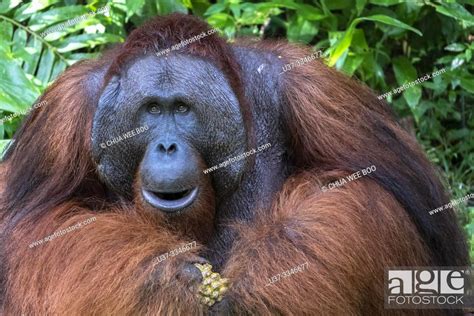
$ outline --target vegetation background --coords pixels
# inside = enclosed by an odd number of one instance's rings
[[[0,0],[0,124],[0,151],[7,145],[27,112],[47,86],[70,65],[80,60],[97,56],[109,45],[122,42],[128,33],[151,17],[177,11],[201,16],[231,41],[239,36],[254,36],[260,38],[279,38],[311,45],[315,51],[323,50],[326,63],[365,83],[379,93],[383,94],[425,75],[444,68],[443,74],[387,98],[388,103],[397,113],[406,127],[415,134],[430,158],[444,174],[453,199],[460,198],[474,192],[474,64],[472,60],[474,49],[474,0],[441,1],[429,0],[292,0],[258,1],[220,0],[215,4],[205,0],[38,0],[32,1]],[[463,203],[457,207],[459,218],[470,239],[471,258],[474,258],[474,204],[471,199],[469,206]]]

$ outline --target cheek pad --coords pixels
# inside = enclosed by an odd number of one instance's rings
[[[208,113],[207,118],[208,122],[203,129],[200,139],[200,147],[208,168],[219,166],[209,174],[212,178],[215,185],[215,189],[219,194],[226,195],[231,192],[237,187],[244,172],[247,160],[238,158],[247,151],[247,139],[243,121],[239,111],[232,112],[228,111],[224,114],[217,111],[213,113]]]
[[[114,191],[122,195],[129,197],[133,196],[132,188],[135,175],[146,147],[145,142],[141,139],[140,134],[131,138],[125,139],[122,137],[112,137],[113,141],[103,139],[108,137],[102,137],[93,145],[98,153],[96,157],[97,170],[101,179]]]
[[[94,117],[91,136],[92,155],[97,167],[97,171],[100,177],[109,188],[123,196],[130,197],[133,195],[133,184],[135,173],[139,166],[141,159],[146,148],[147,137],[146,136],[150,131],[148,126],[139,126],[130,119],[130,114],[119,110],[125,107],[115,108],[111,105],[118,104],[116,98],[110,98],[110,91],[108,86],[100,100],[99,105]]]

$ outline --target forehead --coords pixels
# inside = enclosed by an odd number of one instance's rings
[[[147,92],[158,88],[178,90],[185,92],[200,89],[231,90],[226,78],[222,72],[213,64],[202,59],[186,55],[177,54],[173,54],[168,56],[162,56],[148,55],[133,61],[122,75],[121,80],[122,88],[129,88],[135,91]]]

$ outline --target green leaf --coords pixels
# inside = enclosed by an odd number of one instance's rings
[[[348,56],[342,68],[342,72],[343,71],[350,76],[352,76],[362,63],[365,57],[366,56],[362,55],[358,54],[359,55],[352,56]]]
[[[393,68],[396,79],[400,87],[404,86],[403,89],[403,94],[404,98],[410,107],[413,108],[417,105],[421,97],[422,88],[418,84],[408,87],[411,83],[417,79],[417,72],[409,60],[405,57],[398,57],[393,60]]]
[[[38,12],[56,3],[60,2],[60,0],[42,0],[40,1],[32,1],[30,7],[29,5],[23,13],[24,14],[30,14]]]
[[[230,25],[228,24],[235,25],[233,17],[225,13],[216,13],[218,14],[214,14],[207,19],[208,23],[212,25],[217,28],[222,29],[228,26]]]
[[[315,25],[311,22],[298,15],[294,15],[291,20],[288,26],[287,35],[289,41],[294,42],[300,42],[309,43],[314,37],[317,33],[317,29]]]
[[[357,24],[356,20],[354,20],[349,27],[344,33],[341,39],[339,39],[336,43],[331,49],[330,56],[328,62],[329,66],[334,66],[338,60],[344,53],[350,47],[354,33],[356,23]]]
[[[465,53],[466,62],[467,61],[469,62],[471,60],[472,56],[472,51],[471,49],[467,49]]]
[[[30,54],[29,58],[24,60],[26,61],[25,62],[23,68],[27,73],[33,74],[36,70],[39,60],[42,49],[42,44],[40,40],[36,37],[35,36],[31,36],[28,40],[26,47],[27,50]]]
[[[265,23],[269,16],[277,15],[281,13],[281,10],[274,4],[269,5],[265,3],[261,4],[252,4],[248,3],[239,7],[244,11],[241,17],[237,19],[237,23],[241,25],[252,25],[261,24]]]
[[[356,0],[356,7],[357,15],[359,16],[362,12],[366,4],[367,0]]]
[[[297,10],[299,6],[299,4],[292,0],[274,0],[271,2],[266,2],[266,4],[271,5],[275,5],[286,8]]]
[[[37,31],[51,25],[56,24],[55,27],[63,27],[62,23],[58,24],[60,22],[70,25],[74,23],[79,20],[86,19],[90,16],[91,11],[82,6],[67,6],[48,10],[42,13],[33,15],[29,22],[29,26],[33,31]]]
[[[40,93],[39,89],[29,81],[22,68],[17,65],[11,58],[4,53],[0,51],[0,109],[11,112],[16,113],[20,112],[26,109],[36,100]]]
[[[407,0],[373,0],[368,1],[373,4],[384,6],[390,6],[406,2]],[[408,0],[409,1],[414,1],[412,0]]]
[[[225,3],[217,3],[212,5],[211,5],[204,14],[204,16],[209,16],[222,12],[227,8],[227,4]]]
[[[22,5],[14,11],[13,19],[17,21],[18,22],[23,22],[30,18],[34,13],[35,12],[31,12],[33,5],[34,4],[30,2]]]
[[[418,105],[411,108],[411,111],[415,120],[416,123],[419,124],[420,120],[426,112],[427,111],[434,106],[433,105],[431,102],[422,100]]]
[[[0,3],[0,14],[6,13],[8,12],[19,5],[22,1],[23,0],[2,0]]]
[[[1,160],[4,154],[6,149],[10,142],[10,140],[0,140],[0,158]]]
[[[360,29],[356,29],[354,33],[351,46],[355,49],[356,48],[358,48],[360,52],[360,50],[365,51],[369,49],[365,36],[364,30]]]
[[[367,53],[364,59],[362,66],[363,69],[366,74],[367,79],[369,79],[374,78],[375,82],[379,85],[385,87],[387,86],[385,82],[385,75],[383,70],[380,64],[375,60],[374,51],[369,51],[371,52]]]
[[[210,2],[207,0],[185,0],[188,1],[191,3],[191,7],[190,7],[192,10],[194,15],[196,15],[200,17],[203,17],[205,13],[208,9],[210,6]]]
[[[454,43],[449,45],[444,48],[445,50],[454,52],[458,52],[465,51],[463,50],[467,47],[463,44],[459,43]]]
[[[421,98],[422,93],[422,89],[419,85],[415,85],[411,87],[410,87],[403,91],[403,96],[405,100],[408,104],[412,111],[412,113],[417,123],[419,123],[419,121],[421,117],[417,115],[417,106]]]
[[[471,93],[474,93],[474,78],[470,78],[465,77],[461,78],[460,83],[462,88]]]
[[[463,21],[470,23],[474,23],[474,16],[460,4],[456,3],[442,3],[442,5],[434,5],[436,9],[436,11],[447,16]]]
[[[50,81],[52,81],[56,79],[58,75],[62,73],[67,67],[67,65],[64,61],[60,60],[57,60],[54,65],[50,78]]]
[[[331,55],[328,62],[330,66],[335,65],[337,61],[350,46],[353,38],[354,32],[356,25],[362,21],[371,21],[378,22],[408,30],[413,31],[422,37],[422,33],[418,30],[396,19],[383,15],[372,15],[372,16],[357,18],[352,21],[349,27],[345,32],[343,36],[335,45],[331,50]]]
[[[296,11],[298,15],[309,21],[317,21],[326,18],[326,15],[319,9],[313,6],[305,4],[298,4]]]
[[[36,77],[40,80],[45,83],[49,81],[50,76],[53,66],[55,57],[53,52],[51,50],[47,49],[43,51],[42,56],[39,63],[39,68],[37,72]]]
[[[447,138],[451,141],[456,141],[458,140],[467,139],[470,133],[469,129],[465,128],[461,128],[463,129],[458,129],[450,130],[448,133]]]
[[[25,30],[20,28],[19,28],[15,31],[13,39],[13,46],[12,48],[13,54],[18,54],[16,53],[20,51],[24,51],[26,46],[27,40],[27,34]]]
[[[8,94],[6,94],[6,89],[10,88],[10,85],[4,83],[2,79],[0,77],[0,110],[4,110],[10,112],[19,112],[20,110],[18,106],[18,100],[12,96]]]
[[[58,47],[58,52],[61,53],[68,52],[82,48],[87,47],[93,47],[99,45],[117,42],[122,42],[122,37],[112,34],[82,34],[75,36],[71,36],[63,40]]]
[[[343,9],[352,8],[355,6],[354,0],[329,0],[331,1],[326,1],[326,5],[328,9],[332,11],[335,10],[339,10]]]
[[[241,14],[242,8],[244,5],[236,4],[231,4],[229,7],[232,13],[237,20],[240,18],[241,18]]]
[[[393,26],[412,31],[420,36],[424,36],[423,35],[419,30],[408,25],[398,20],[388,16],[384,15],[371,15],[373,16],[357,18],[360,20],[366,20],[378,22]]]
[[[10,44],[12,40],[13,31],[13,27],[11,23],[9,23],[6,21],[0,21],[0,50],[4,51],[5,53],[9,53],[11,49]]]
[[[127,13],[126,17],[126,21],[133,15],[141,10],[145,4],[145,0],[126,0]]]
[[[158,12],[163,15],[169,14],[175,12],[187,13],[187,9],[186,8],[180,1],[174,0],[156,0],[158,9]]]
[[[453,69],[458,68],[464,64],[465,60],[464,61],[464,57],[461,53],[460,55],[458,55],[452,60],[451,65],[451,69]]]

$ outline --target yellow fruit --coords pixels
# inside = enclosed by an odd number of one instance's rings
[[[212,272],[212,266],[209,264],[201,264],[195,263],[195,265],[201,272],[203,280],[199,288],[197,295],[203,305],[212,306],[217,301],[221,301],[224,295],[229,288],[228,283],[228,279],[222,278],[220,274],[216,272]]]

